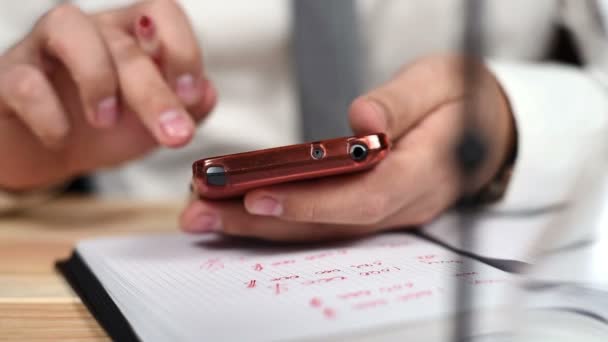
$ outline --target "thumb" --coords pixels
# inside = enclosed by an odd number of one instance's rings
[[[440,106],[463,96],[463,89],[459,71],[459,65],[460,61],[456,58],[444,57],[430,57],[418,61],[402,70],[393,78],[386,83],[355,99],[351,105],[349,112],[349,118],[351,126],[356,134],[366,134],[380,132],[386,133],[391,140],[400,138],[425,117]]]

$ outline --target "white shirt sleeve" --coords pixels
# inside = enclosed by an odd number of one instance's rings
[[[488,64],[508,96],[515,119],[518,138],[518,153],[509,185],[502,201],[496,204],[496,209],[514,210],[539,208],[567,202],[570,196],[581,183],[580,178],[591,173],[590,169],[605,167],[608,131],[608,36],[603,29],[600,3],[591,1],[563,0],[560,7],[562,24],[572,33],[585,64],[584,69],[556,64],[533,64],[492,61]]]
[[[605,154],[600,152],[605,149],[608,124],[608,93],[602,84],[588,73],[576,68],[553,64],[528,64],[497,62],[489,62],[490,66],[508,96],[515,119],[518,139],[518,152],[510,182],[502,201],[496,204],[495,210],[512,210],[540,208],[566,202],[579,177],[590,164],[599,162]]]

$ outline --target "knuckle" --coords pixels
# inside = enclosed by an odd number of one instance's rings
[[[18,65],[9,70],[6,76],[6,84],[11,85],[8,89],[12,89],[11,95],[18,99],[27,101],[34,100],[40,97],[44,89],[42,85],[44,81],[44,77],[40,71],[33,66],[25,65]]]
[[[121,34],[112,30],[105,30],[103,33],[107,44],[115,59],[117,63],[123,63],[126,61],[130,61],[140,59],[142,59],[143,55],[136,41],[130,36]]]
[[[64,3],[57,6],[47,12],[43,18],[44,28],[49,29],[56,25],[63,25],[67,21],[80,16],[84,16],[84,13],[76,6],[72,4],[68,3]]]
[[[41,28],[44,32],[45,40],[44,45],[61,59],[68,58],[71,50],[73,51],[76,47],[76,43],[70,40],[70,33],[81,28],[86,19],[86,15],[76,6],[69,4],[62,4],[49,11],[44,17],[41,23]]]

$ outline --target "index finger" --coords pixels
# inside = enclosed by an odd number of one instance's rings
[[[106,36],[106,41],[117,71],[121,92],[123,99],[128,105],[139,117],[158,142],[169,147],[179,147],[188,143],[194,134],[195,124],[193,120],[174,94],[168,87],[152,61],[140,48],[132,37],[123,32],[113,29],[106,29],[101,32]]]
[[[154,53],[154,58],[158,59],[162,70],[166,78],[186,105],[195,105],[201,98],[201,91],[203,79],[202,55],[195,35],[192,29],[189,19],[176,1],[156,1],[141,2],[125,9],[111,11],[100,15],[101,20],[109,20],[112,24],[133,35],[137,35],[137,27],[142,22],[146,22],[153,33],[153,37],[137,37],[141,40],[155,40],[154,45],[158,47]]]

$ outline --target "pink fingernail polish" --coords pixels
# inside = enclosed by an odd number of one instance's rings
[[[174,110],[170,110],[165,112],[160,115],[159,120],[161,129],[163,133],[167,136],[171,138],[182,138],[189,137],[193,134],[194,128],[192,123],[187,114],[179,111]]]
[[[189,232],[199,233],[203,233],[218,232],[222,230],[222,225],[220,217],[217,215],[205,213],[198,216],[193,220],[191,225],[186,228]]]
[[[99,102],[97,108],[96,116],[95,118],[98,124],[104,127],[108,127],[114,125],[118,119],[118,102],[116,97],[112,96],[105,99]]]
[[[279,201],[271,197],[266,196],[255,200],[247,209],[251,214],[265,216],[280,216],[283,211],[283,207]]]
[[[196,79],[190,74],[186,74],[177,78],[176,83],[176,92],[181,100],[188,104],[192,104],[196,103],[199,99],[201,94],[199,92]]]

